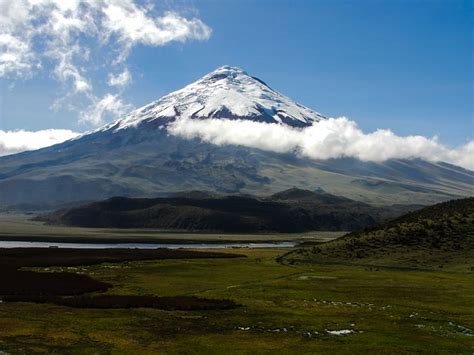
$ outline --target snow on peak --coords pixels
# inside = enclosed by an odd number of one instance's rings
[[[105,128],[121,129],[132,126],[136,126],[142,122],[149,122],[156,119],[164,119],[170,121],[181,118],[200,119],[214,118],[243,119],[263,122],[284,124],[296,127],[305,127],[326,118],[322,115],[310,109],[295,102],[289,98],[273,90],[263,81],[249,75],[240,68],[228,66],[222,66],[180,90],[173,92],[147,105],[132,112],[116,122],[109,124]]]
[[[201,80],[205,80],[219,75],[226,76],[235,77],[238,75],[248,75],[245,71],[240,68],[227,65],[223,65],[225,66],[220,67],[204,76]]]

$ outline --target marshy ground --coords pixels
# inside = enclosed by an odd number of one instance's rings
[[[146,308],[109,309],[77,308],[60,305],[25,302],[0,302],[0,350],[9,353],[128,353],[259,353],[266,352],[289,353],[361,353],[369,350],[374,353],[472,353],[474,346],[474,282],[472,273],[464,273],[447,270],[430,271],[333,264],[281,265],[275,260],[284,251],[263,249],[238,249],[221,252],[244,254],[246,258],[141,260],[87,265],[33,267],[29,270],[45,273],[61,272],[82,275],[113,287],[89,295],[156,296],[188,296],[218,300],[229,299],[242,306],[232,309],[183,311]]]

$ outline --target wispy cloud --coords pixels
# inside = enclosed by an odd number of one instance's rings
[[[195,119],[183,119],[175,121],[168,129],[170,134],[186,138],[199,138],[207,142],[218,145],[232,144],[281,153],[290,152],[316,160],[345,157],[351,157],[366,161],[374,161],[378,162],[390,159],[408,159],[419,158],[431,161],[443,161],[455,164],[474,171],[474,141],[455,149],[451,149],[438,142],[437,137],[429,138],[421,136],[398,136],[389,130],[380,129],[370,133],[364,133],[355,122],[345,118],[333,118],[317,122],[312,126],[300,129],[282,125],[242,120],[214,119],[199,120]]]
[[[78,136],[79,134],[70,130],[52,129],[47,130],[33,131],[16,130],[18,131],[6,131],[0,130],[0,156],[18,153],[19,152],[38,149],[60,143]]]
[[[90,123],[96,126],[102,123],[104,119],[117,117],[122,115],[131,110],[134,106],[124,103],[117,95],[107,94],[101,98],[96,98],[95,100],[85,111],[81,112],[80,117],[81,121]]]
[[[132,79],[131,72],[127,69],[124,70],[124,71],[114,76],[111,72],[108,77],[108,83],[110,86],[123,87],[124,87],[131,83]]]
[[[170,11],[159,14],[150,4],[142,5],[133,0],[0,0],[0,77],[12,79],[32,77],[40,69],[48,70],[52,65],[52,74],[56,79],[64,84],[67,91],[66,98],[71,98],[78,93],[93,104],[101,101],[94,92],[94,77],[97,73],[97,67],[104,71],[111,87],[121,90],[131,81],[131,75],[126,63],[130,51],[138,44],[149,46],[162,46],[172,42],[184,42],[194,40],[207,40],[211,35],[212,29],[198,18],[187,18],[175,12]],[[101,124],[104,120],[95,118],[84,121]],[[113,91],[110,95],[121,94]]]

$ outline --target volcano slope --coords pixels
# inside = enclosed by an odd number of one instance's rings
[[[296,263],[348,263],[428,269],[434,268],[464,271],[474,271],[474,198],[449,201],[421,209],[375,227],[352,233],[330,242],[309,248],[302,248],[292,251],[280,258],[281,262]]]
[[[385,205],[397,203],[431,204],[451,199],[471,196],[474,186],[474,172],[442,162],[436,163],[419,160],[388,160],[384,162],[368,162],[351,158],[312,160],[293,153],[279,153],[235,145],[217,145],[204,142],[197,138],[184,138],[170,133],[169,126],[179,120],[185,120],[231,119],[240,122],[253,121],[301,129],[327,118],[275,91],[262,81],[250,76],[239,68],[221,67],[186,87],[134,111],[115,122],[66,142],[43,149],[0,158],[0,208],[49,209],[72,203],[95,201],[115,196],[138,197],[154,197],[177,191],[196,190],[266,195],[294,187],[314,190],[320,188],[330,193],[364,202]]]

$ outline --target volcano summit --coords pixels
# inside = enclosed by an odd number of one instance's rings
[[[369,162],[351,158],[312,160],[290,153],[279,153],[231,144],[217,145],[194,138],[188,138],[170,134],[169,127],[174,122],[197,120],[203,123],[223,119],[239,122],[258,122],[298,129],[308,127],[327,118],[275,91],[264,82],[235,67],[224,66],[183,88],[128,114],[124,117],[101,128],[69,141],[46,148],[0,158],[0,206],[54,207],[63,204],[101,199],[113,196],[153,197],[177,191],[200,190],[228,193],[248,193],[264,195],[295,187],[323,191],[361,201],[379,204],[408,203],[426,204],[471,195],[474,187],[474,172],[445,163],[434,163],[418,159],[406,160],[387,160],[383,162]]]
[[[258,78],[252,77],[238,67],[223,66],[208,74],[199,80],[179,90],[169,94],[129,114],[125,117],[105,127],[105,129],[119,129],[138,125],[143,122],[158,120],[164,122],[181,118],[202,119],[222,118],[250,120],[260,122],[285,124],[294,127],[305,127],[326,118],[320,114],[313,111],[295,102],[289,98],[273,90],[264,82]]]

